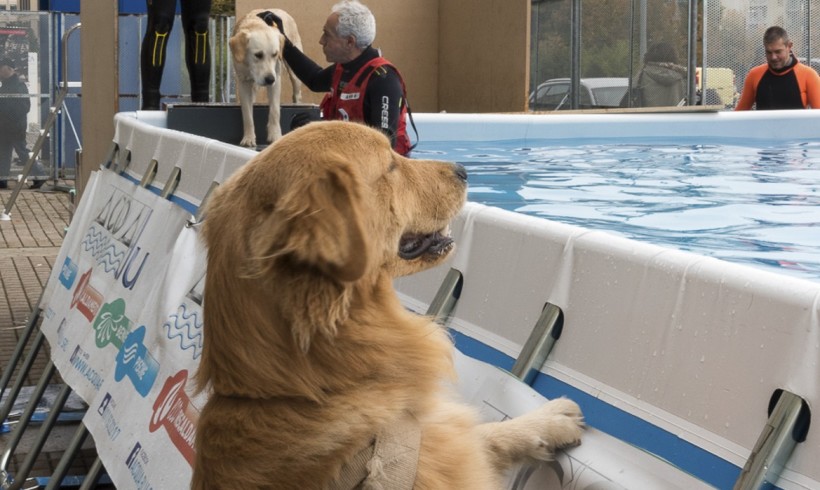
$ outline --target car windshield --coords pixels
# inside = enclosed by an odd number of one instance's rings
[[[607,87],[601,87],[592,89],[595,97],[596,105],[606,107],[618,107],[627,90],[627,86],[609,86]]]

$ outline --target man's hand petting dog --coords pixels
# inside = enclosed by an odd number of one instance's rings
[[[280,121],[280,103],[283,69],[287,71],[291,84],[293,95],[292,102],[298,104],[301,100],[301,83],[281,57],[286,41],[301,49],[301,41],[295,22],[287,13],[281,10],[257,9],[238,19],[229,42],[237,83],[238,99],[241,107],[243,126],[243,135],[239,145],[255,149],[257,143],[253,117],[253,104],[257,87],[265,87],[269,106],[266,139],[270,144],[283,136]]]

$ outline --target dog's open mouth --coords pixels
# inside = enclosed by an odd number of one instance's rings
[[[453,246],[453,240],[449,235],[449,228],[429,234],[413,233],[408,233],[402,236],[400,241],[398,255],[405,260],[412,260],[420,257],[424,255],[431,255],[436,256],[444,254],[450,251]]]

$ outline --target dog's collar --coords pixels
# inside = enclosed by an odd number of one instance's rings
[[[377,435],[373,443],[356,454],[353,459],[342,468],[342,472],[338,479],[331,484],[329,490],[349,490],[359,488],[381,488],[395,490],[411,490],[414,485],[418,462],[421,432],[419,421],[408,415],[396,424],[392,424]]]

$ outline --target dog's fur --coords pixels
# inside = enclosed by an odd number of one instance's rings
[[[295,21],[287,12],[279,9],[257,9],[251,11],[236,22],[229,44],[236,78],[243,123],[243,135],[240,146],[256,147],[256,136],[252,112],[256,86],[266,87],[269,110],[267,129],[267,143],[273,142],[281,137],[280,116],[281,81],[282,65],[286,67],[291,83],[294,103],[301,102],[301,83],[282,58],[285,37],[274,24],[270,26],[258,15],[268,11],[277,15],[282,21],[286,37],[301,50],[301,41]]]
[[[439,324],[405,310],[392,287],[393,278],[441,264],[453,248],[445,231],[466,198],[466,173],[461,166],[444,162],[406,159],[393,151],[387,138],[376,130],[351,122],[321,122],[295,130],[259,154],[219,187],[205,209],[203,236],[209,251],[204,306],[205,326],[204,349],[196,381],[201,388],[212,391],[198,421],[193,488],[294,489],[329,489],[355,453],[371,444],[375,434],[409,416],[420,423],[421,438],[415,482],[415,489],[499,489],[503,472],[512,465],[532,459],[550,459],[553,449],[578,443],[582,432],[581,412],[575,403],[562,397],[531,413],[505,422],[479,424],[473,409],[456,402],[446,381],[454,376],[451,340]]]

